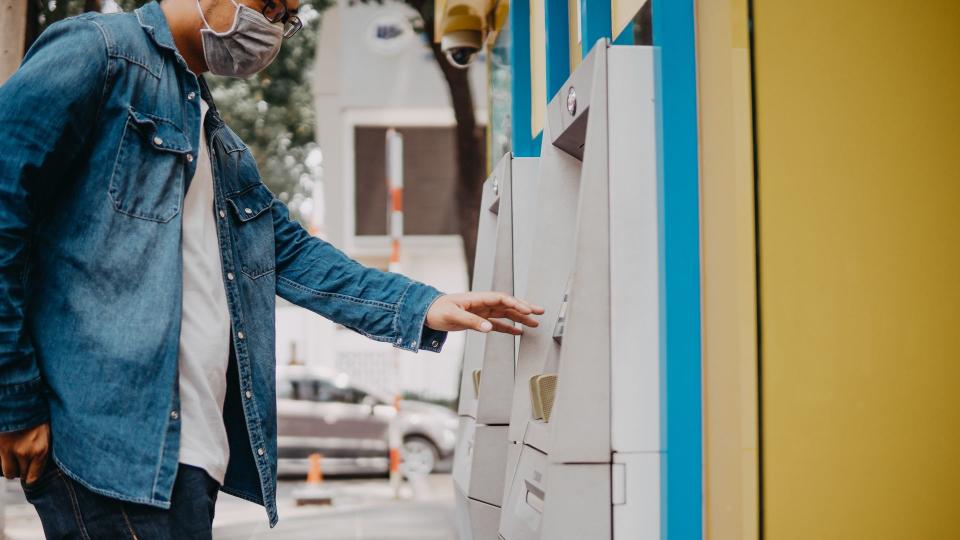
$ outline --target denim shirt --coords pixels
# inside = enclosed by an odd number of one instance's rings
[[[158,3],[150,3],[130,14],[87,14],[58,22],[44,32],[26,56],[20,69],[0,88],[0,330],[0,432],[18,431],[46,421],[51,422],[53,458],[66,474],[93,491],[122,500],[168,508],[177,468],[180,430],[177,372],[182,293],[181,208],[195,165],[199,141],[201,92],[211,105],[204,122],[212,164],[219,245],[232,330],[224,420],[228,432],[230,458],[223,491],[265,505],[271,526],[276,524],[275,300],[277,295],[371,338],[408,350],[440,350],[447,334],[425,327],[426,311],[441,292],[403,276],[364,267],[302,228],[262,182],[251,152],[220,118],[202,80],[186,69]]]

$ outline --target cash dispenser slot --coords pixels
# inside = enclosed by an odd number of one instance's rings
[[[556,396],[557,378],[557,374],[542,374],[534,376],[530,380],[530,384],[531,406],[534,419],[541,420],[545,422],[549,422],[553,407],[554,401]]]

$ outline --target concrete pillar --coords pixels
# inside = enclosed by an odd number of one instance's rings
[[[20,0],[0,0],[0,85],[18,68],[24,52],[24,48],[27,7],[27,2]]]

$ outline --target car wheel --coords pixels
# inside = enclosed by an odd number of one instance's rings
[[[408,437],[404,441],[400,451],[401,457],[400,472],[406,477],[427,476],[433,471],[439,459],[439,453],[435,445],[428,440],[422,437]]]

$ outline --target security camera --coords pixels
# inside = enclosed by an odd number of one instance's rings
[[[465,70],[482,47],[482,35],[480,30],[456,30],[445,33],[441,39],[441,51],[444,52],[449,63],[455,67]]]

